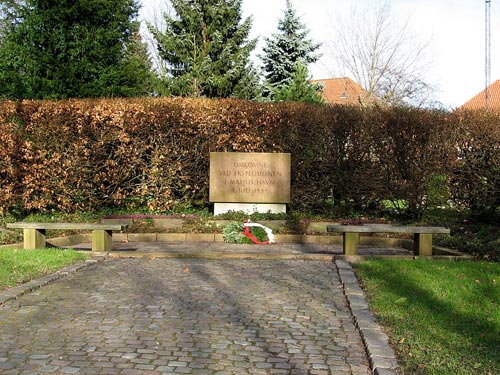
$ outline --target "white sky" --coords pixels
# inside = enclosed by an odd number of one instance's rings
[[[485,0],[391,0],[392,12],[399,17],[409,18],[414,33],[422,36],[424,40],[430,40],[429,53],[432,64],[427,75],[427,82],[438,86],[436,97],[445,107],[453,108],[460,105],[484,89],[485,81]],[[309,36],[316,42],[323,43],[321,50],[323,55],[319,61],[309,67],[314,79],[330,78],[335,76],[332,68],[334,64],[326,48],[333,31],[332,25],[338,14],[348,13],[354,5],[362,7],[378,4],[380,0],[291,0],[302,22],[306,24],[310,31]],[[259,53],[264,43],[264,39],[277,31],[278,20],[283,17],[286,0],[243,0],[243,17],[253,16],[252,38],[259,37],[259,43],[255,54]],[[500,78],[500,50],[496,45],[500,22],[500,0],[491,0],[491,83]],[[141,20],[159,17],[162,9],[167,9],[167,0],[141,0],[143,7],[141,11]]]

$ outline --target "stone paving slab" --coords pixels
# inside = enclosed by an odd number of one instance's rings
[[[366,375],[371,373],[362,340],[354,324],[335,265],[328,262],[290,260],[256,261],[235,260],[217,261],[194,259],[109,259],[94,267],[87,267],[6,303],[0,307],[0,374],[178,374],[311,374]]]
[[[113,250],[110,254],[114,253],[124,255],[128,254],[132,256],[136,253],[145,254],[163,254],[168,255],[185,254],[189,255],[196,254],[269,254],[276,255],[280,254],[301,255],[319,254],[337,256],[343,254],[341,244],[327,244],[277,243],[269,245],[247,244],[236,244],[221,242],[198,242],[194,243],[188,242],[145,242],[125,241],[123,242],[113,242]],[[381,247],[365,246],[359,245],[359,254],[365,256],[413,256],[412,251],[397,247]],[[79,250],[91,250],[91,243],[80,243],[70,247]]]

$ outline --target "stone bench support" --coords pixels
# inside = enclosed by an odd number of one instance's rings
[[[358,253],[359,237],[359,233],[353,232],[344,232],[343,235],[343,249],[344,255],[357,255]]]
[[[46,248],[46,229],[69,230],[92,230],[92,251],[104,252],[111,251],[112,247],[112,231],[122,231],[127,229],[128,225],[124,224],[104,224],[82,223],[41,223],[19,222],[7,224],[7,228],[16,229],[23,229],[23,245],[24,249],[29,249]]]
[[[344,255],[358,255],[359,233],[408,233],[413,234],[414,251],[414,255],[419,256],[432,256],[432,234],[449,234],[450,230],[443,227],[409,226],[397,226],[382,224],[369,224],[365,225],[327,225],[327,231],[331,233],[343,233],[343,251]]]

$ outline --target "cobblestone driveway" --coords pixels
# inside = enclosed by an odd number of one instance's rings
[[[0,374],[162,374],[177,373],[202,374],[370,374],[365,354],[344,299],[334,264],[314,261],[231,261],[144,259],[107,260],[98,266],[90,267],[0,306]]]

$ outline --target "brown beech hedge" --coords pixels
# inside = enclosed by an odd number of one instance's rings
[[[449,113],[408,108],[365,108],[284,103],[260,103],[230,99],[219,100],[175,98],[163,99],[144,98],[88,100],[0,102],[0,211],[7,212],[98,210],[111,207],[135,209],[140,207],[158,211],[168,210],[180,205],[208,206],[209,151],[262,152],[290,152],[292,156],[292,209],[311,210],[328,203],[365,207],[378,204],[381,200],[405,201],[408,214],[417,216],[426,208],[429,183],[435,176],[443,176],[449,196],[457,206],[481,210],[494,210],[499,203],[499,147],[500,117],[491,114]]]

